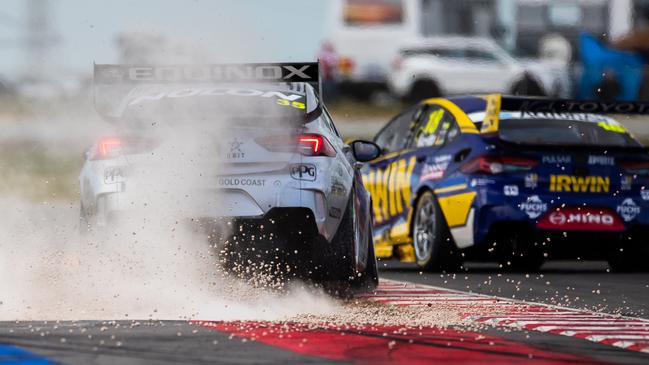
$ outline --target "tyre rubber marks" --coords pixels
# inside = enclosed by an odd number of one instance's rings
[[[450,305],[458,309],[465,320],[495,326],[505,326],[578,338],[631,350],[649,353],[649,320],[585,311],[569,308],[476,294],[423,285],[387,280],[382,280],[375,294],[362,296],[369,300],[390,305],[417,306]]]

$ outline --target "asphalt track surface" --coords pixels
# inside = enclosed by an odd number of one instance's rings
[[[545,264],[538,273],[503,273],[498,271],[496,264],[482,263],[468,263],[466,272],[443,274],[422,273],[413,266],[389,261],[381,263],[383,277],[392,279],[445,287],[453,289],[522,300],[567,306],[582,309],[602,311],[614,314],[649,318],[649,273],[611,273],[606,262],[551,261]]]
[[[247,322],[124,321],[34,322],[0,322],[0,364],[174,364],[183,363],[206,364],[264,364],[323,363],[384,364],[402,363],[485,364],[529,363],[536,364],[649,364],[649,331],[649,322],[641,320],[649,311],[649,274],[610,274],[605,264],[564,262],[547,264],[539,274],[499,274],[495,267],[483,264],[470,266],[468,272],[445,275],[420,272],[412,266],[384,261],[381,265],[383,282],[379,291],[365,297],[387,305],[426,305],[439,300],[462,311],[467,301],[472,303],[473,312],[466,314],[475,321],[495,324],[478,330],[467,328],[421,328],[406,331],[393,326],[307,327],[300,325]],[[484,303],[485,311],[475,310],[475,303]],[[584,328],[591,328],[585,336],[579,336]],[[565,326],[582,329],[565,332]],[[556,317],[564,320],[557,325]]]

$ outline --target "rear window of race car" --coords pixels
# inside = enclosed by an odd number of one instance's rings
[[[640,143],[633,138],[622,125],[610,118],[602,116],[584,115],[571,115],[569,120],[565,117],[557,118],[550,117],[526,118],[501,118],[499,129],[499,137],[506,141],[520,144],[541,145],[588,146],[635,147],[641,147]]]
[[[190,87],[147,92],[134,97],[128,102],[122,118],[130,124],[149,124],[153,122],[182,123],[205,122],[224,123],[234,123],[238,125],[257,126],[263,126],[265,122],[271,121],[289,125],[298,125],[306,122],[307,106],[305,95],[286,90],[282,91],[245,88],[208,87]]]

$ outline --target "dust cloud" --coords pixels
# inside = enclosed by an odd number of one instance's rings
[[[337,307],[333,300],[300,284],[279,291],[225,274],[219,265],[216,248],[210,245],[205,234],[195,230],[185,222],[189,212],[196,207],[198,201],[189,196],[203,178],[217,173],[216,166],[206,170],[208,159],[204,149],[210,140],[201,141],[202,132],[186,134],[175,131],[173,140],[168,136],[164,147],[157,149],[154,160],[135,171],[129,183],[137,182],[139,194],[131,200],[130,213],[109,229],[84,235],[80,234],[79,205],[73,201],[32,201],[19,195],[5,192],[0,198],[4,213],[0,228],[0,320],[163,319],[207,319],[211,320],[250,319],[268,320],[279,319],[302,313],[332,313]],[[47,144],[47,140],[40,139],[39,144]]]
[[[58,176],[57,166],[63,163],[55,158],[47,160],[47,177],[27,175],[13,186],[4,186],[0,193],[0,202],[3,212],[0,221],[0,320],[167,319],[236,320],[277,320],[305,313],[328,315],[339,309],[338,304],[322,292],[297,282],[279,289],[262,278],[236,278],[220,267],[217,250],[204,233],[188,224],[187,217],[210,208],[205,195],[195,194],[219,174],[220,162],[213,158],[215,144],[225,143],[229,129],[228,123],[211,123],[208,130],[192,125],[169,127],[155,121],[148,126],[144,137],[156,139],[155,150],[146,157],[147,161],[129,161],[128,193],[121,196],[129,206],[129,214],[121,216],[107,229],[82,234],[85,223],[80,221],[78,197],[67,199],[56,195],[34,198],[22,192],[42,190],[47,179],[76,184],[70,176]],[[22,116],[19,123],[10,115],[3,117],[2,130],[7,130],[0,144],[22,147],[36,145],[42,151],[58,151],[80,160],[84,146],[89,146],[99,137],[116,132],[115,127],[101,121],[86,103],[93,98],[85,94],[75,115],[65,108],[48,107],[33,116]],[[0,169],[6,172],[13,161],[1,160]],[[149,120],[164,119],[162,115],[149,115]],[[218,196],[214,195],[210,204],[219,205]],[[192,119],[193,110],[187,109],[187,120]],[[155,63],[155,57],[148,57],[147,61]]]

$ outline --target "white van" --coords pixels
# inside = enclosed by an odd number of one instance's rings
[[[350,86],[360,94],[365,94],[375,88],[385,87],[391,62],[395,59],[399,46],[404,39],[411,39],[418,35],[421,14],[419,0],[328,0],[327,31],[325,35],[326,40],[332,44],[338,57],[337,80],[344,86]]]

